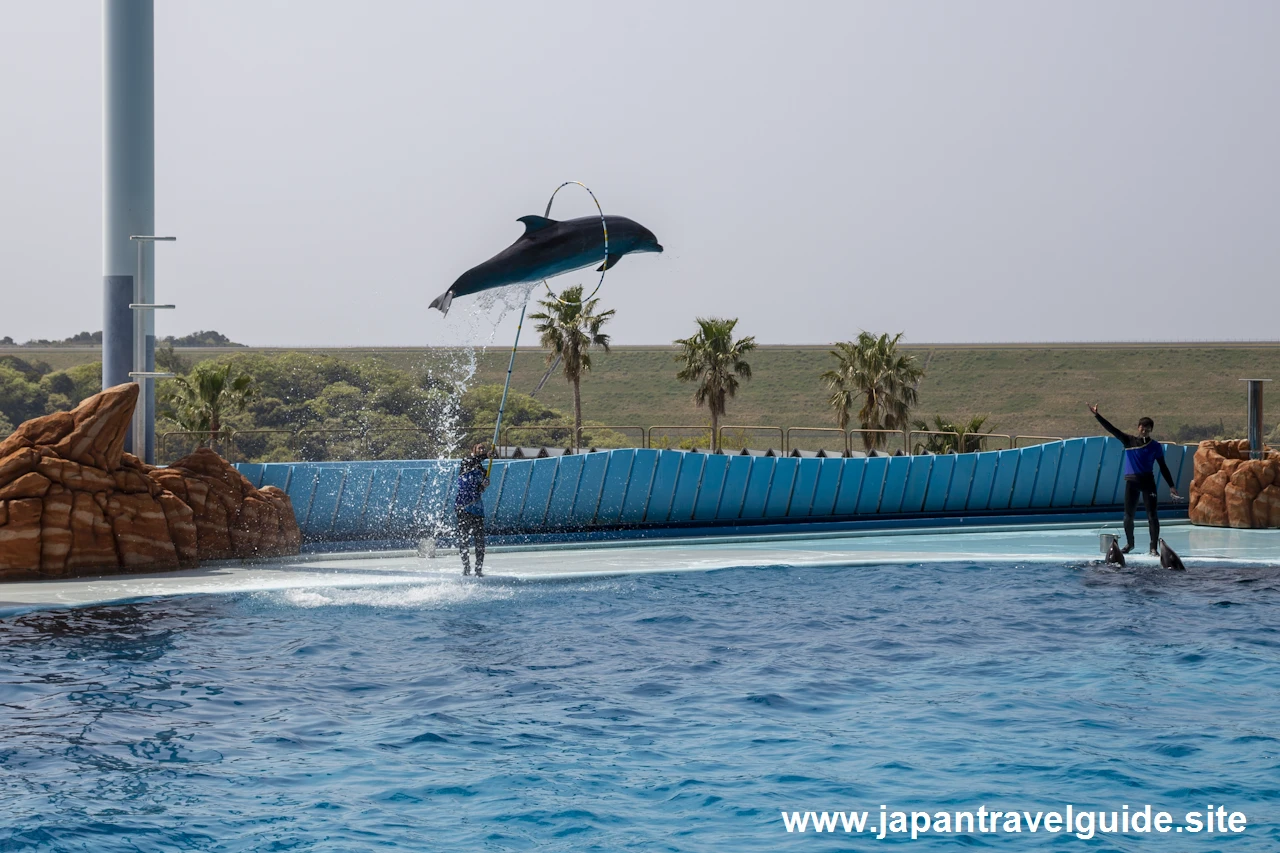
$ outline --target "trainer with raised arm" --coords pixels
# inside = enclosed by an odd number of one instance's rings
[[[1125,480],[1124,527],[1127,543],[1122,551],[1129,554],[1134,546],[1134,521],[1138,495],[1142,495],[1147,516],[1150,536],[1150,554],[1158,555],[1159,525],[1157,513],[1157,485],[1154,474],[1154,467],[1157,462],[1174,499],[1182,499],[1165,461],[1162,445],[1150,437],[1155,423],[1148,417],[1139,418],[1136,436],[1119,430],[1101,415],[1096,404],[1088,404],[1088,408],[1098,421],[1109,433],[1122,442],[1125,449],[1123,475]]]

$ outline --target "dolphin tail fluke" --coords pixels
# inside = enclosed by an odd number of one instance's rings
[[[446,317],[449,310],[454,295],[452,290],[449,290],[431,302],[429,307],[439,309]]]

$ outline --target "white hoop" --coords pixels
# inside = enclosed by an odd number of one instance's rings
[[[550,197],[543,218],[549,218],[553,202],[559,191],[570,184],[578,185],[588,192],[596,206],[600,216],[604,240],[604,256],[600,278],[594,290],[587,296],[576,302],[568,302],[562,299],[553,292],[545,278],[542,282],[550,296],[562,305],[582,305],[594,297],[602,285],[607,271],[609,256],[608,250],[609,242],[606,219],[599,201],[589,187],[579,181],[566,181],[556,188]]]

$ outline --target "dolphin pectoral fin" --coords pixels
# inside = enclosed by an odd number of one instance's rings
[[[612,254],[608,256],[606,261],[601,266],[596,268],[596,271],[600,271],[602,272],[610,269],[617,264],[617,263],[623,256],[622,254],[612,255]]]
[[[525,236],[536,232],[552,225],[556,224],[556,220],[534,215],[528,215],[521,217],[517,220],[526,226]]]
[[[452,290],[448,290],[430,303],[430,308],[435,308],[441,311],[443,315],[447,316],[454,295]]]

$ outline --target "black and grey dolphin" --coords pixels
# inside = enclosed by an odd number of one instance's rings
[[[591,216],[560,221],[530,214],[517,220],[525,225],[525,232],[512,245],[488,260],[463,273],[446,292],[431,302],[430,306],[447,314],[453,298],[507,285],[536,282],[553,276],[598,264],[597,272],[612,268],[622,256],[631,253],[664,251],[654,234],[642,225],[626,217],[609,215],[604,218],[608,233],[608,257],[604,251],[604,230],[599,216]]]
[[[1160,564],[1163,569],[1186,571],[1186,568],[1181,559],[1172,548],[1168,546],[1164,539],[1160,538],[1158,542],[1158,549]]]
[[[1113,538],[1110,543],[1104,559],[1105,563],[1122,567],[1126,566],[1124,554],[1117,541]]]

